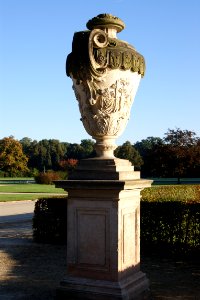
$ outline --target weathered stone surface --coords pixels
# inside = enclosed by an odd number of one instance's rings
[[[72,45],[72,52],[68,55],[66,66],[67,75],[71,77],[76,98],[79,104],[79,108],[81,115],[81,120],[87,132],[96,140],[95,149],[98,157],[105,158],[115,158],[113,153],[116,148],[115,139],[122,134],[127,124],[129,118],[132,105],[141,79],[144,75],[145,69],[145,64],[144,57],[136,51],[134,47],[124,41],[117,39],[117,32],[121,31],[124,27],[123,21],[116,17],[109,14],[101,14],[89,21],[87,25],[90,30],[88,31],[75,32]]]
[[[134,168],[131,163],[127,160],[115,158],[106,159],[96,158],[93,158],[89,159],[81,160],[78,166],[75,171],[71,174],[70,173],[69,179],[90,180],[88,179],[95,180],[131,180],[140,179],[140,172],[136,171],[134,171]]]
[[[61,287],[57,291],[57,298],[61,300],[67,299],[96,300],[135,300],[148,299],[149,293],[149,282],[144,273],[139,272],[123,280],[116,282],[101,280],[86,279],[82,278],[66,277],[61,283]]]
[[[140,179],[140,172],[134,172],[134,168],[129,161],[114,158],[114,152],[116,148],[115,139],[123,132],[129,119],[131,107],[141,79],[144,75],[145,67],[144,58],[127,42],[118,40],[116,34],[124,28],[123,20],[109,14],[101,14],[91,20],[87,24],[89,31],[75,32],[72,47],[72,52],[68,55],[66,67],[67,75],[71,77],[83,124],[86,130],[96,141],[95,147],[97,158],[81,161],[77,169],[72,173],[67,181],[57,181],[56,186],[64,189],[68,192],[67,243],[67,276],[62,282],[57,294],[57,299],[139,299],[143,299],[148,292],[148,281],[145,275],[140,270],[140,192],[142,188],[150,186],[151,181]]]
[[[58,292],[59,296],[64,295],[74,297],[71,299],[138,299],[130,297],[142,297],[148,290],[148,281],[144,274],[140,271],[140,193],[141,189],[150,185],[151,181],[138,179],[138,180],[76,180],[58,181],[56,185],[63,188],[68,191],[68,224],[67,277],[61,282],[61,287]]]

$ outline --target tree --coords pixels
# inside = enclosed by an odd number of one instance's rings
[[[174,147],[191,147],[191,146],[196,144],[197,141],[196,134],[195,132],[187,130],[181,130],[180,128],[176,128],[176,130],[172,129],[168,129],[167,133],[165,133],[165,135],[164,142]]]
[[[35,141],[28,143],[27,142],[27,138],[25,138],[21,140],[23,147],[25,150],[29,158],[29,162],[28,166],[31,168],[36,168],[40,171],[48,170],[52,169],[53,170],[59,170],[60,166],[59,164],[60,160],[64,159],[64,157],[67,151],[68,145],[68,143],[62,143],[58,140],[54,139],[49,139],[51,140],[44,139],[40,141],[39,142]]]
[[[192,131],[186,130],[182,130],[178,127],[176,130],[170,129],[165,134],[164,143],[165,141],[165,146],[164,150],[166,154],[166,165],[169,171],[168,175],[172,177],[177,177],[180,183],[180,177],[187,177],[187,176],[191,177],[192,170],[196,164],[199,164],[199,155],[198,157],[199,151],[197,145],[198,140],[196,137],[196,133]]]
[[[71,158],[80,160],[81,159],[90,158],[88,157],[93,157],[95,156],[94,145],[94,141],[93,141],[89,139],[83,139],[82,141],[81,139],[81,144],[73,143],[69,144],[68,148],[67,149],[66,157],[67,159]]]
[[[196,145],[193,145],[190,150],[190,153],[192,153],[192,155],[190,155],[189,167],[187,171],[188,171],[187,175],[190,175],[186,177],[199,177],[200,173],[200,138],[196,139]]]
[[[118,147],[115,151],[115,155],[116,157],[129,160],[134,166],[136,170],[140,170],[141,166],[143,163],[143,161],[138,151],[134,148],[129,141],[126,141],[123,145]]]
[[[93,140],[89,139],[84,139],[80,141],[82,142],[81,143],[80,145],[82,148],[82,158],[86,158],[93,157],[95,156],[95,152],[94,147],[95,142]]]
[[[144,177],[156,177],[165,176],[165,170],[162,159],[163,145],[164,144],[162,139],[158,137],[154,137],[150,136],[152,137],[147,137],[147,138],[135,143],[134,146],[138,151],[140,154],[142,158],[144,163],[141,167],[141,176]]]
[[[70,143],[67,150],[66,157],[68,159],[78,159],[76,160],[82,159],[83,148],[81,147],[82,146],[76,143]]]
[[[78,162],[78,160],[76,159],[65,159],[67,160],[62,160],[58,163],[60,164],[61,170],[69,172],[73,171],[77,166]]]
[[[26,155],[23,152],[22,146],[20,142],[16,140],[12,137],[6,137],[1,140],[0,141],[0,169],[10,176],[15,176],[20,175],[28,171],[28,169],[27,165],[28,159]]]

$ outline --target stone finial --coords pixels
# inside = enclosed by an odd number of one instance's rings
[[[100,14],[97,16],[88,21],[86,25],[89,30],[98,29],[108,28],[112,28],[116,29],[117,32],[121,32],[125,27],[125,23],[119,18],[110,14],[103,13],[105,14]]]

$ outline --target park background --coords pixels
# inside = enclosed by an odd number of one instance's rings
[[[82,125],[78,108],[78,104],[73,93],[71,79],[66,77],[65,70],[65,60],[70,51],[74,32],[87,29],[85,25],[88,20],[100,13],[111,13],[121,18],[126,23],[126,28],[117,36],[121,39],[128,41],[145,57],[147,66],[146,75],[142,80],[133,107],[129,123],[124,133],[116,142],[120,145],[129,139],[132,144],[149,136],[162,137],[167,132],[168,128],[177,128],[194,131],[199,137],[200,133],[199,123],[200,99],[199,71],[200,67],[200,40],[199,36],[200,20],[200,4],[198,0],[169,1],[145,0],[140,1],[122,0],[99,0],[53,1],[0,0],[0,109],[1,113],[0,124],[0,138],[12,136],[19,140],[27,136],[33,140],[57,139],[63,142],[80,143],[82,139],[89,138]]]
[[[199,97],[200,93],[199,76],[200,62],[199,58],[200,46],[199,30],[200,26],[200,4],[198,0],[167,1],[149,0],[134,1],[128,0],[78,0],[74,1],[60,0],[29,0],[0,0],[0,133],[1,175],[31,175],[50,170],[56,171],[60,163],[62,168],[68,168],[70,172],[77,160],[91,153],[92,142],[82,126],[76,100],[72,90],[72,82],[65,74],[65,60],[70,51],[74,31],[84,30],[87,20],[101,13],[111,13],[121,18],[126,24],[126,28],[118,37],[129,42],[146,58],[147,72],[140,86],[133,106],[130,120],[124,134],[116,141],[122,147],[117,150],[119,156],[130,159],[135,165],[136,150],[141,152],[138,161],[145,163],[136,166],[144,176],[172,176],[161,172],[175,172],[173,176],[191,176],[191,169],[199,177],[199,154],[200,142],[199,114],[200,106]],[[143,191],[141,205],[141,226],[142,252],[146,249],[158,250],[155,256],[153,251],[148,251],[149,257],[145,254],[142,258],[143,267],[151,281],[153,299],[195,299],[199,298],[199,271],[197,262],[199,257],[199,185],[180,185],[153,186]],[[42,246],[30,243],[30,247],[11,244],[19,236],[19,225],[13,235],[13,227],[8,236],[10,245],[6,244],[2,247],[3,259],[3,270],[7,271],[1,287],[7,298],[8,293],[23,293],[34,295],[38,293],[44,299],[43,294],[48,295],[47,299],[53,299],[55,286],[60,279],[61,271],[65,272],[65,264],[57,259],[65,259],[65,249],[42,243],[51,235],[52,240],[58,234],[55,230],[53,235],[49,229],[59,228],[49,223],[59,219],[50,211],[51,219],[44,219],[44,214],[48,218],[52,200],[54,204],[54,214],[57,210],[62,218],[63,208],[55,209],[59,200],[51,197],[45,193],[55,194],[55,188],[51,185],[7,184],[0,187],[0,201],[31,199],[44,198],[39,200],[37,213],[42,215],[43,225],[47,225],[39,237]],[[17,154],[11,155],[12,169],[1,163],[6,161],[3,149],[17,150]],[[60,154],[65,147],[72,150],[65,152],[61,160],[57,160],[55,153]],[[16,161],[21,161],[21,168],[16,168]],[[166,169],[166,160],[172,158],[170,163]],[[35,230],[41,227],[41,223],[35,224]],[[145,174],[144,166],[152,174]],[[25,241],[23,226],[21,237]],[[58,276],[55,281],[56,267]],[[1,232],[5,234],[5,225]],[[166,139],[172,132],[171,139]],[[49,273],[44,276],[44,269]],[[158,255],[165,256],[162,260]],[[169,260],[168,255],[174,258]],[[53,278],[48,277],[53,274]]]

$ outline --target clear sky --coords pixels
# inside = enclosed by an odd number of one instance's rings
[[[67,55],[71,52],[71,45],[74,32],[86,29],[86,22],[93,17],[101,13],[111,13],[122,19],[126,25],[125,30],[118,34],[118,38],[126,41],[133,45],[145,57],[147,68],[145,76],[142,80],[132,108],[130,120],[123,134],[117,141],[118,146],[127,140],[133,143],[149,136],[163,137],[169,128],[173,130],[177,127],[194,131],[200,137],[200,0],[194,0],[84,0],[0,0],[0,138],[12,135],[17,139],[25,137],[38,140],[46,138],[74,143],[90,137],[85,131],[81,122],[77,102],[73,93],[71,79],[65,75],[65,63]]]

